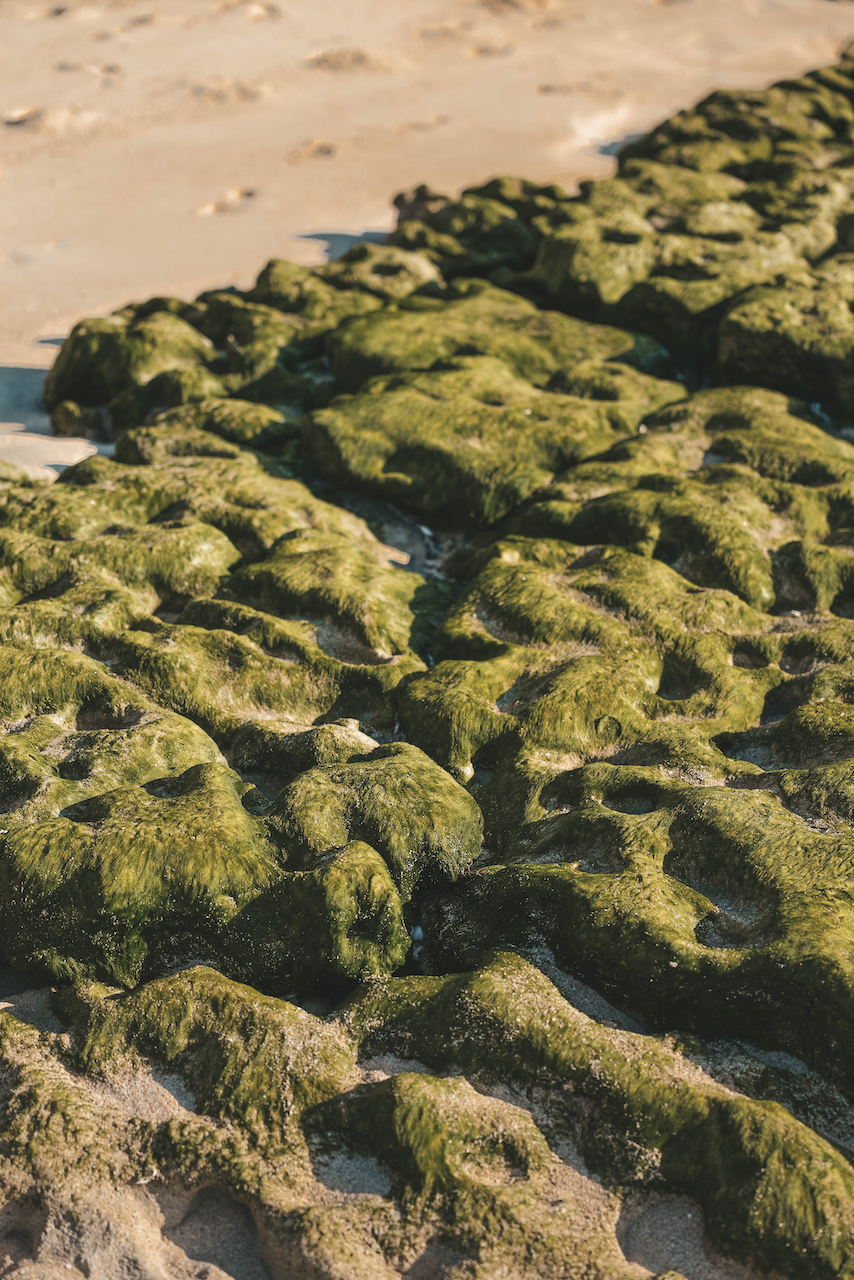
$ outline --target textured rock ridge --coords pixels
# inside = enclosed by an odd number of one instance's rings
[[[115,458],[90,457],[48,485],[3,468],[0,498],[0,1275],[168,1280],[649,1280],[829,1280],[854,1276],[854,787],[854,329],[854,53],[834,66],[759,93],[720,92],[623,150],[616,178],[582,184],[580,195],[507,177],[449,198],[422,187],[398,197],[399,229],[319,269],[271,261],[250,290],[148,300],[74,327],[46,385],[54,430],[115,440]]]

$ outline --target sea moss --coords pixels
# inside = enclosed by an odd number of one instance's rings
[[[48,1224],[73,1201],[81,1240],[123,1196],[232,1197],[253,1216],[268,1271],[352,1280],[395,1274],[627,1278],[624,1226],[668,1196],[689,1197],[710,1249],[790,1280],[852,1276],[851,875],[854,822],[854,449],[849,440],[854,62],[847,51],[837,66],[757,92],[720,91],[623,149],[616,176],[565,190],[505,176],[450,197],[420,187],[397,198],[400,224],[386,245],[362,244],[320,268],[270,261],[252,289],[149,299],[74,328],[47,383],[55,430],[117,440],[114,458],[90,457],[47,486],[7,467],[0,476],[0,944],[8,965],[61,984],[50,1007],[27,995],[0,1014],[1,1193],[17,1215],[40,1194]],[[165,1120],[118,1120],[114,1102],[180,1077]]]
[[[277,796],[268,823],[273,838],[288,851],[288,865],[297,868],[313,867],[329,851],[357,838],[366,839],[385,859],[405,900],[410,897],[419,880],[438,882],[456,879],[481,852],[482,817],[476,802],[423,753],[406,743],[394,743],[351,758],[339,765],[319,765],[302,773]]]
[[[544,391],[513,375],[508,365],[490,356],[443,360],[441,370],[378,377],[367,382],[359,395],[336,397],[328,408],[315,413],[302,429],[306,445],[319,470],[340,484],[355,481],[375,492],[417,508],[423,514],[447,524],[483,525],[503,516],[564,468],[604,451],[617,440],[631,434],[651,409],[685,397],[682,386],[644,375],[625,365],[584,360],[556,373]]]
[[[657,1175],[668,1189],[691,1195],[703,1206],[710,1239],[764,1270],[779,1266],[795,1276],[844,1274],[851,1266],[849,1240],[851,1173],[848,1163],[775,1104],[751,1102],[684,1075],[678,1059],[653,1039],[606,1030],[562,1001],[546,978],[520,957],[504,952],[487,956],[480,971],[442,979],[418,979],[379,984],[351,1002],[344,1015],[368,1051],[384,1050],[419,1059],[442,1071],[454,1063],[483,1081],[555,1082],[595,1103],[595,1121],[569,1120],[590,1164],[606,1177],[613,1176],[618,1150],[608,1139],[609,1124],[649,1153],[655,1152]],[[390,1125],[374,1126],[374,1143],[400,1141],[397,1115]],[[432,1156],[432,1177],[440,1178],[441,1147]],[[821,1187],[819,1202],[813,1192],[813,1176]]]
[[[588,358],[617,359],[651,373],[667,371],[667,355],[655,341],[611,328],[581,323],[558,312],[541,311],[521,297],[477,280],[461,280],[449,286],[447,299],[421,296],[405,300],[398,306],[346,324],[330,336],[328,344],[337,388],[350,393],[359,390],[370,377],[412,370],[428,370],[438,363],[460,355],[487,355],[503,360],[515,375],[541,387],[559,370]]]

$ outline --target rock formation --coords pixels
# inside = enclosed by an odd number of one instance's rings
[[[385,246],[362,244],[320,269],[271,261],[252,290],[150,300],[75,326],[49,375],[46,397],[56,432],[116,439],[115,458],[89,457],[49,485],[5,468],[0,479],[0,799],[0,900],[6,1005],[0,1016],[0,1267],[2,1275],[301,1280],[600,1280],[854,1277],[854,211],[854,49],[838,65],[757,93],[720,92],[623,150],[616,178],[583,184],[580,195],[507,177],[449,198],[422,188],[397,198],[401,224]]]

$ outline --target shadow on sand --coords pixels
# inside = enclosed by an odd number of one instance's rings
[[[315,240],[324,242],[326,261],[333,261],[339,258],[355,244],[364,242],[381,244],[385,242],[389,232],[385,231],[366,231],[358,234],[332,231],[321,231],[317,232],[300,234],[297,238],[303,240]]]
[[[0,365],[0,423],[22,423],[26,431],[50,435],[50,422],[41,398],[48,369]]]

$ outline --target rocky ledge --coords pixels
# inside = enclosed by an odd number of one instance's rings
[[[616,178],[582,184],[581,195],[505,177],[451,199],[422,188],[398,198],[398,231],[316,270],[273,260],[251,290],[153,299],[75,326],[49,376],[46,395],[56,433],[115,439],[115,458],[89,457],[48,485],[5,467],[0,484],[0,745],[2,957],[0,1032],[0,1273],[7,1276],[272,1280],[606,1280],[854,1277],[854,164],[854,51],[835,66],[758,93],[720,92],[623,150]]]

